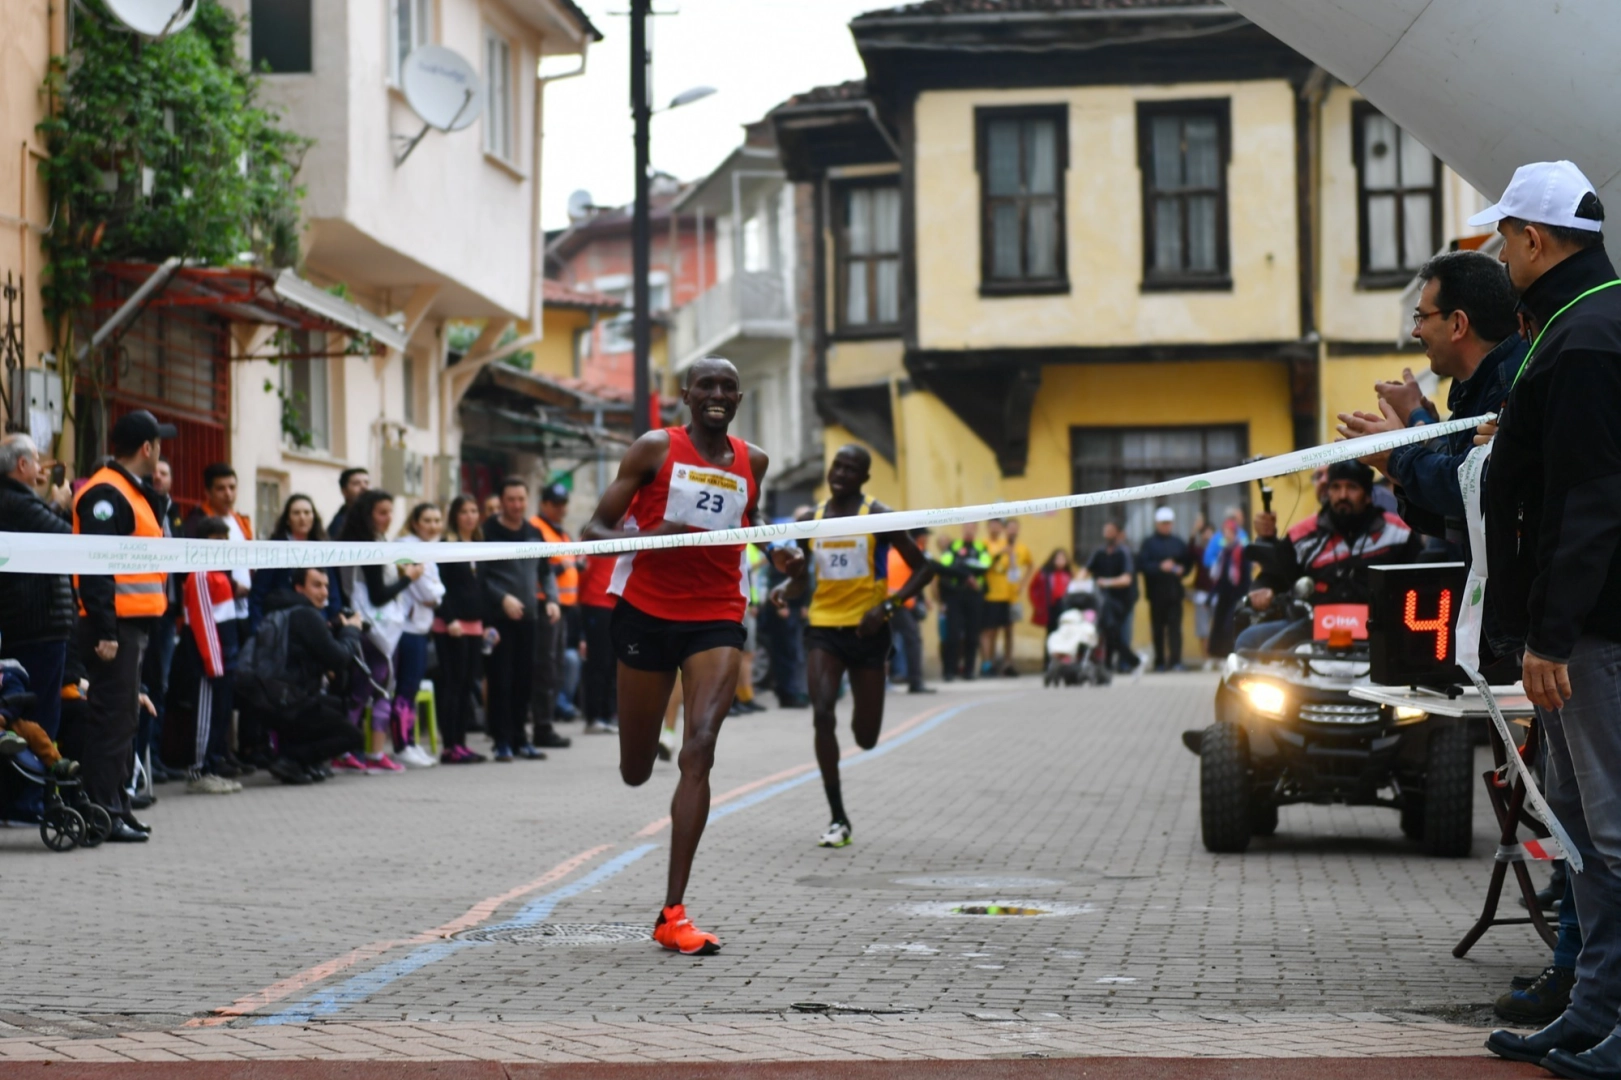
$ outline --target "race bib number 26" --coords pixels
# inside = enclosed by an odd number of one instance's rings
[[[714,468],[677,464],[672,469],[665,515],[665,520],[704,530],[720,530],[740,528],[748,499],[747,483],[741,476]]]
[[[814,550],[817,576],[821,580],[853,580],[871,576],[868,554],[868,536],[859,536],[814,541]]]

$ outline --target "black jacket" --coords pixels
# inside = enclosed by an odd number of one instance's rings
[[[1394,514],[1382,510],[1370,503],[1363,517],[1345,530],[1336,527],[1327,508],[1314,518],[1299,522],[1282,538],[1257,540],[1246,549],[1246,557],[1251,557],[1263,567],[1257,584],[1272,589],[1278,596],[1286,596],[1300,577],[1309,576],[1316,584],[1316,600],[1325,603],[1368,603],[1367,574],[1369,566],[1415,562],[1422,543],[1419,534]]]
[[[458,621],[481,621],[487,614],[486,598],[480,580],[482,568],[471,562],[446,562],[437,564],[440,578],[445,588],[445,594],[436,612],[436,616],[447,623]]]
[[[1146,595],[1151,601],[1168,602],[1180,601],[1184,595],[1183,577],[1191,570],[1193,563],[1188,542],[1174,535],[1162,535],[1156,532],[1145,539],[1139,551],[1138,568],[1143,578]],[[1160,569],[1160,564],[1167,559],[1174,560],[1178,568],[1175,573],[1168,573]]]
[[[76,608],[71,579],[68,575],[42,574],[0,574],[0,643],[9,646],[35,642],[66,640],[73,632]],[[28,486],[10,477],[0,477],[0,531],[63,535],[73,533],[72,525]]]
[[[1503,411],[1484,492],[1489,573],[1487,604],[1505,640],[1492,643],[1499,654],[1514,640],[1546,659],[1567,661],[1579,637],[1587,634],[1621,642],[1621,391],[1621,286],[1590,294],[1550,323],[1555,313],[1584,292],[1618,277],[1603,247],[1587,249],[1558,264],[1526,290],[1521,301],[1541,336]]]
[[[288,627],[288,671],[293,682],[313,689],[321,685],[323,677],[329,673],[346,679],[351,664],[360,656],[360,631],[355,627],[341,626],[335,631],[328,623],[324,614],[299,592],[288,590],[272,594],[265,600],[265,614],[286,609],[292,610]],[[345,681],[339,689],[348,688]]]
[[[109,484],[98,484],[79,494],[79,532],[88,535],[129,537],[135,528],[134,512],[120,491]],[[114,578],[110,575],[79,575],[79,591],[92,641],[116,640],[117,635],[117,618],[114,605]],[[127,481],[143,494],[160,524],[169,518],[170,499],[153,491],[147,481],[135,477],[113,460],[107,466],[123,473]],[[108,503],[109,513],[99,517],[95,509],[103,502]]]

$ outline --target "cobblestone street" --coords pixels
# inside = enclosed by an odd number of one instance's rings
[[[616,739],[584,736],[546,762],[338,779],[316,788],[280,788],[256,776],[237,797],[188,796],[170,784],[149,814],[152,843],[53,855],[27,830],[0,830],[0,893],[13,913],[48,895],[49,910],[9,922],[0,1006],[0,1060],[96,1061],[299,1058],[637,1062],[1076,1056],[1233,1057],[1479,1055],[1484,1009],[1514,974],[1541,969],[1547,953],[1524,926],[1495,929],[1462,961],[1449,953],[1480,910],[1494,838],[1484,797],[1477,797],[1475,857],[1458,862],[1426,858],[1401,836],[1391,810],[1286,807],[1278,833],[1241,856],[1209,856],[1198,842],[1197,760],[1179,744],[1180,731],[1207,723],[1214,676],[1188,674],[1100,688],[1043,691],[1030,679],[950,689],[934,697],[891,696],[885,743],[848,761],[844,788],[857,842],[842,851],[816,848],[826,809],[812,761],[808,713],[779,711],[729,722],[721,740],[714,810],[687,900],[697,922],[722,936],[724,952],[698,961],[663,954],[644,939],[664,887],[671,764],[639,791],[618,782]],[[953,906],[998,904],[1041,909],[1029,918],[952,915]]]

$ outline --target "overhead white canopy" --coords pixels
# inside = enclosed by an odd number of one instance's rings
[[[1227,0],[1227,4],[1359,91],[1378,108],[1417,137],[1473,186],[1495,198],[1505,187],[1515,167],[1526,162],[1564,158],[1574,161],[1596,185],[1610,215],[1621,215],[1621,62],[1621,7],[1612,0]]]

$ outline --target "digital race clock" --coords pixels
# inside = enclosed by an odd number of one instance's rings
[[[1467,681],[1455,661],[1457,615],[1463,602],[1467,567],[1460,562],[1371,567],[1369,571],[1369,613],[1368,630],[1372,681],[1382,685],[1447,687]]]

